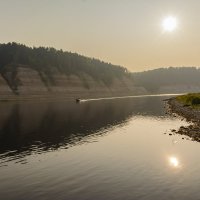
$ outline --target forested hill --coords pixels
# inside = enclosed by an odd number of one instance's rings
[[[96,59],[93,59],[79,55],[75,53],[65,52],[61,50],[57,50],[53,48],[46,48],[42,47],[36,48],[31,48],[24,45],[19,44],[15,43],[10,43],[6,44],[0,44],[0,72],[4,71],[6,66],[11,64],[17,66],[18,64],[22,65],[27,66],[33,69],[46,74],[50,79],[55,70],[55,69],[64,74],[69,75],[73,74],[76,75],[81,76],[83,72],[89,75],[93,78],[98,81],[99,80],[103,81],[107,85],[111,84],[113,78],[120,78],[124,76],[128,76],[129,74],[126,68],[106,63]]]
[[[66,52],[52,48],[46,48],[42,47],[36,48],[27,47],[27,46],[15,43],[10,43],[6,44],[0,44],[0,99],[30,98],[28,99],[37,98],[53,98],[62,97],[71,98],[93,98],[117,96],[125,96],[129,95],[142,94],[146,93],[146,89],[139,87],[135,87],[130,73],[126,68],[108,63],[103,62],[99,60],[82,56],[75,53]]]
[[[28,95],[51,95],[56,96],[56,94],[74,97],[85,97],[120,96],[141,94],[154,93],[170,93],[193,92],[200,92],[200,69],[195,67],[163,68],[142,72],[134,73],[130,73],[126,68],[108,63],[95,59],[82,56],[75,53],[66,52],[52,48],[47,48],[43,47],[33,48],[20,44],[14,43],[10,43],[6,44],[0,44],[0,99],[4,96],[6,100],[8,95],[17,95],[21,96]]]
[[[193,92],[200,91],[200,68],[192,67],[180,67],[172,68],[174,67],[170,67],[168,68],[161,68],[153,70],[141,72],[133,73],[132,75],[134,82],[135,85],[143,87],[149,91],[154,93],[159,91],[160,92],[164,92],[167,90],[170,92]]]

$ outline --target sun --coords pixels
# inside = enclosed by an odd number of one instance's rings
[[[177,27],[177,19],[175,17],[169,16],[170,17],[166,17],[163,21],[162,24],[164,31],[171,32],[173,32]]]

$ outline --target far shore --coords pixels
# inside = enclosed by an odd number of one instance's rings
[[[71,100],[75,100],[78,98],[82,100],[88,100],[92,101],[97,100],[116,99],[131,98],[138,98],[149,97],[153,97],[172,96],[176,96],[181,94],[130,94],[120,95],[120,93],[114,93],[116,94],[111,93],[110,95],[106,94],[106,95],[95,93],[97,94],[87,94],[83,95],[83,94],[78,95],[78,94],[63,95],[59,94],[49,95],[10,95],[0,96],[0,102],[4,102],[23,101],[44,101]]]

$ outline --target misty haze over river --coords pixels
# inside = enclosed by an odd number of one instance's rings
[[[188,123],[183,120],[166,114],[163,100],[170,97],[162,96],[145,96],[138,98],[104,99],[96,101],[85,101],[78,104],[73,101],[43,102],[0,102],[0,193],[3,200],[43,199],[74,200],[131,200],[136,199],[155,200],[166,199],[197,200],[200,196],[200,175],[199,171],[200,162],[196,154],[200,152],[200,143],[189,140],[185,137],[178,135],[169,136],[170,131]]]

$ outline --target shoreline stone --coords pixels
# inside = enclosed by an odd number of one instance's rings
[[[172,131],[177,134],[189,136],[192,140],[199,142],[200,142],[200,110],[196,109],[194,109],[190,106],[186,106],[180,102],[177,101],[176,98],[172,98],[165,101],[167,102],[167,106],[166,108],[168,113],[169,113],[174,116],[178,115],[186,119],[186,121],[191,123],[190,125],[186,126],[181,126],[178,130]]]

